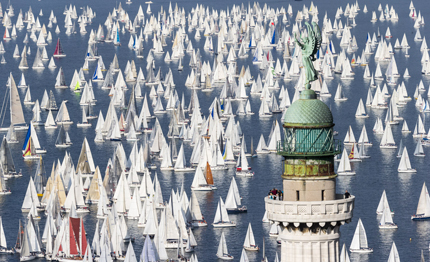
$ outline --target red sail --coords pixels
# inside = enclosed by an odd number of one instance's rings
[[[69,220],[69,225],[70,233],[69,231],[70,249],[70,255],[74,256],[75,255],[79,255],[79,250],[78,252],[79,246],[79,233],[80,219],[78,218],[74,218],[70,217]]]
[[[81,217],[80,221],[81,219],[81,241],[82,239],[81,250],[82,250],[81,255],[84,256],[86,252],[87,244],[87,242],[85,230],[83,222],[83,220]]]
[[[56,48],[54,54],[55,55],[59,55],[60,40],[58,38]]]

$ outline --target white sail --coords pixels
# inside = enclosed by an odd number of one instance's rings
[[[350,259],[344,243],[342,247],[340,258],[340,262],[350,262]]]
[[[350,250],[352,252],[366,252],[367,249],[369,253],[373,251],[373,250],[368,247],[368,245],[367,236],[363,225],[361,219],[359,219],[357,225],[352,242],[351,241]]]
[[[429,217],[430,215],[430,199],[427,188],[424,181],[424,183],[421,192],[417,208],[416,213],[416,215],[421,215],[425,217]]]
[[[398,171],[401,172],[416,172],[416,170],[414,169],[412,169],[408,153],[406,147],[404,147],[398,168]]]
[[[384,190],[383,192],[377,208],[376,213],[378,214],[382,214],[385,206],[390,210],[391,210],[389,206],[389,205],[386,195],[386,191]]]
[[[251,223],[249,223],[245,239],[243,247],[244,246],[246,248],[255,247],[256,245],[254,236],[253,231],[251,225]]]
[[[399,254],[397,248],[395,244],[395,242],[393,242],[390,252],[389,259],[388,257],[388,262],[400,262]]]
[[[10,73],[9,80],[8,85],[9,83],[10,93],[10,123],[14,125],[25,124],[25,120],[24,118],[23,111],[20,98],[15,81],[12,75],[12,73]]]

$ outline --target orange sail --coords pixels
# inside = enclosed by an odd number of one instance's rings
[[[215,185],[214,184],[213,178],[210,166],[208,162],[207,163],[205,170],[205,173],[207,184],[211,185]]]

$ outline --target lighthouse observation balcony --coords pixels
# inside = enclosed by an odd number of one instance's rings
[[[310,223],[349,222],[353,216],[353,212],[355,196],[351,196],[345,199],[343,194],[336,194],[336,200],[318,201],[286,201],[269,199],[267,196],[265,199],[265,204],[268,220],[286,223]]]

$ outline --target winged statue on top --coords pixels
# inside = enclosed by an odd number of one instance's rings
[[[299,36],[300,42],[297,38],[297,36],[295,33],[295,41],[302,50],[302,58],[303,64],[305,71],[306,80],[305,84],[306,90],[311,88],[310,82],[314,81],[318,79],[318,73],[315,69],[312,62],[316,60],[315,54],[316,55],[321,46],[322,40],[321,32],[319,26],[314,22],[312,22],[312,27],[308,22],[304,22],[307,28],[307,33],[308,33],[307,37],[302,38]]]

